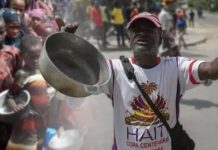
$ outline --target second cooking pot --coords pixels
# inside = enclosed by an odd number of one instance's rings
[[[27,90],[23,90],[16,95],[15,97],[15,101],[18,102],[18,101],[24,103],[24,107],[21,111],[17,112],[14,112],[8,105],[6,101],[6,97],[8,92],[8,90],[6,90],[0,93],[0,121],[7,123],[14,123],[23,119],[29,115],[30,109],[30,101],[31,97],[28,91]]]

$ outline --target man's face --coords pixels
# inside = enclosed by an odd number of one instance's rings
[[[143,19],[139,19],[135,21],[134,21],[132,25],[129,28],[128,34],[129,36],[131,46],[133,49],[134,56],[135,55],[146,55],[144,54],[151,55],[157,55],[158,51],[158,46],[159,48],[161,38],[161,34],[160,29],[159,29],[150,21]]]
[[[6,34],[5,23],[2,21],[0,21],[0,45],[3,45]]]
[[[19,16],[24,17],[25,5],[25,0],[11,0],[10,3],[10,8],[12,8],[16,10],[18,15],[21,15]]]

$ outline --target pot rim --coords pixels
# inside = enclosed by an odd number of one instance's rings
[[[28,105],[29,105],[31,98],[30,93],[26,90],[22,90],[22,92],[24,92],[27,96],[27,100],[24,106],[24,107],[25,108],[19,112],[23,111],[24,111],[27,106]],[[1,113],[4,111],[0,112],[1,117],[2,116],[7,116],[12,115],[18,113],[20,113],[18,112],[10,111],[11,112]],[[6,96],[6,94],[7,94],[9,90],[6,90],[1,93],[1,94]],[[3,107],[0,108],[1,110],[2,108]]]
[[[65,78],[69,81],[74,82],[77,84],[82,84],[84,87],[89,86],[95,86],[97,85],[99,87],[106,84],[110,79],[111,77],[111,72],[105,57],[101,52],[90,43],[89,42],[74,34],[69,33],[65,32],[61,32],[63,31],[59,32],[56,32],[49,35],[46,39],[44,43],[45,43],[43,47],[43,49],[41,53],[41,55],[44,51],[44,53],[48,59],[49,63],[53,66],[55,70],[59,73]],[[65,74],[54,64],[49,56],[47,51],[46,48],[47,45],[46,44],[49,39],[50,38],[55,35],[59,35],[57,34],[66,34],[77,37],[78,38],[86,42],[92,46],[98,53],[103,60],[105,60],[105,63],[107,67],[108,77],[104,82],[100,83],[99,84],[99,80],[94,84],[87,84],[79,82],[71,78],[67,75]],[[41,68],[41,65],[39,65],[39,68],[42,75],[44,76],[44,74]]]

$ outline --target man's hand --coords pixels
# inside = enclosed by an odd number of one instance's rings
[[[60,31],[61,29],[61,28],[65,26],[65,22],[63,20],[60,16],[56,16],[55,19],[56,22],[59,28]]]
[[[16,104],[16,102],[12,99],[8,99],[8,103],[10,108],[15,112],[18,112],[24,109],[24,104],[22,103]]]
[[[76,23],[73,23],[66,25],[66,28],[65,26],[64,31],[70,33],[74,34],[75,32],[79,26],[78,22],[74,22]]]

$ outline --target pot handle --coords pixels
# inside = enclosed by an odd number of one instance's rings
[[[88,85],[84,85],[85,91],[92,94],[99,94],[100,92],[100,86],[94,85],[92,86]]]

